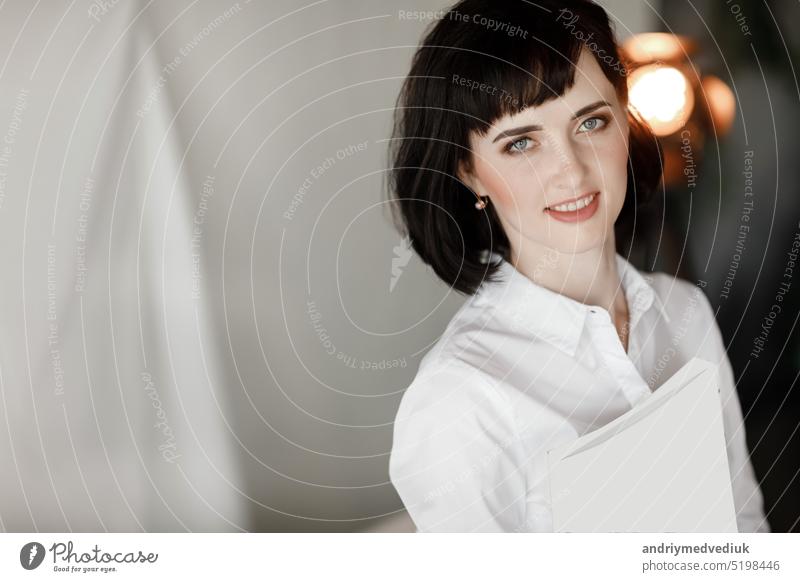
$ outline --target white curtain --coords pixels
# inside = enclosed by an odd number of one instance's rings
[[[0,234],[0,531],[333,531],[367,529],[412,529],[387,474],[393,420],[399,400],[420,359],[463,300],[438,283],[416,259],[392,269],[403,242],[389,223],[383,184],[392,107],[414,50],[431,18],[415,11],[435,11],[451,3],[439,0],[410,2],[206,0],[6,0],[0,3]]]
[[[160,36],[198,28],[193,19],[167,29],[169,15],[190,5],[149,6],[144,2],[6,3],[0,11],[5,60],[0,79],[3,93],[0,132],[4,132],[5,164],[1,207],[3,280],[2,291],[2,432],[0,436],[0,518],[5,531],[58,530],[89,531],[237,531],[249,528],[233,435],[227,421],[231,416],[219,357],[227,347],[210,307],[202,218],[216,184],[213,168],[198,173],[189,166],[191,130],[178,115],[180,92],[163,67],[172,48]],[[216,7],[208,5],[194,17],[203,21]]]

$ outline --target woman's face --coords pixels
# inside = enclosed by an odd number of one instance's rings
[[[584,48],[576,67],[575,83],[564,95],[536,107],[530,107],[515,115],[498,119],[483,138],[474,133],[471,141],[473,165],[472,174],[461,176],[467,185],[480,196],[488,196],[496,211],[511,245],[518,255],[530,251],[537,253],[552,249],[568,253],[581,253],[604,245],[608,237],[613,237],[613,226],[622,208],[626,192],[628,149],[628,129],[627,114],[613,87],[592,55]],[[559,212],[552,207],[567,201],[581,200],[592,194],[596,194],[591,204],[583,209]]]

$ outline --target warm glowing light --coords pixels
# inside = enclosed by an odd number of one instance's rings
[[[657,136],[666,136],[683,127],[691,114],[694,104],[694,95],[691,87],[682,73],[673,67],[657,65],[649,65],[635,70],[628,79],[630,103],[649,124]]]
[[[665,61],[682,59],[694,49],[686,38],[667,33],[643,33],[632,36],[622,44],[623,51],[637,63],[645,63],[658,60]]]
[[[725,135],[730,129],[734,120],[736,108],[735,99],[734,95],[730,88],[720,79],[710,75],[703,78],[702,83],[702,89],[708,102],[708,106],[713,124],[713,130],[719,135]]]

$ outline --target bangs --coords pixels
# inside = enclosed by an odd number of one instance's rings
[[[514,115],[529,107],[541,105],[548,101],[564,95],[574,84],[576,63],[580,56],[582,43],[563,34],[547,44],[535,39],[526,41],[523,51],[517,39],[509,39],[503,52],[495,50],[490,54],[464,55],[463,76],[453,73],[450,80],[454,89],[450,94],[452,101],[445,107],[463,114],[467,129],[483,136],[497,120],[507,115]],[[557,43],[563,46],[553,46]]]
[[[455,6],[438,22],[421,51],[429,52],[429,58],[420,58],[430,65],[427,73],[439,79],[445,86],[443,103],[436,104],[448,111],[464,116],[459,125],[464,129],[482,136],[500,118],[563,96],[574,84],[576,65],[583,50],[588,50],[594,57],[623,102],[627,101],[626,77],[606,13],[602,8],[591,3],[577,3],[566,2],[536,5],[522,0],[494,1],[488,10],[485,2],[472,2],[468,0]],[[435,105],[435,97],[428,100],[428,105]]]

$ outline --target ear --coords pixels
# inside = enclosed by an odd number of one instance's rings
[[[467,169],[465,162],[459,161],[457,175],[459,180],[478,196],[484,196],[486,195],[482,184],[474,173]]]

